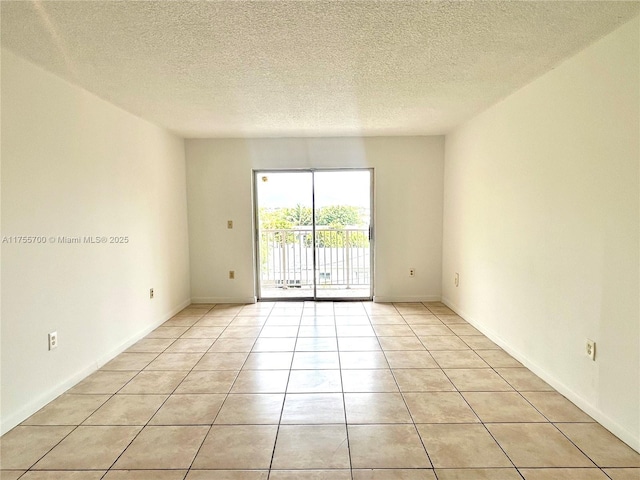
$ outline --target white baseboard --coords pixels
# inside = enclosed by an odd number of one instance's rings
[[[586,399],[571,389],[555,376],[540,366],[533,360],[521,352],[513,348],[496,332],[486,327],[482,322],[463,311],[444,296],[441,301],[508,353],[586,413],[608,430],[636,451],[640,452],[640,438],[624,426],[612,419]]]
[[[248,297],[191,297],[191,304],[202,304],[200,303],[209,304],[249,304],[256,303],[256,297],[252,297],[246,296]]]
[[[82,369],[51,389],[43,393],[36,398],[21,407],[21,408],[2,418],[0,426],[0,435],[3,435],[15,427],[62,394],[85,378],[97,370],[95,364],[82,368]]]
[[[85,366],[62,382],[37,397],[6,417],[3,417],[0,424],[0,435],[3,435],[28,418],[49,403],[94,372],[145,336],[160,325],[190,304],[191,302],[189,299],[182,302],[171,310],[166,312],[151,324],[130,337],[119,345],[103,355],[97,358],[92,364]]]
[[[440,301],[441,297],[437,295],[428,295],[424,296],[374,296],[372,300],[376,303],[396,303],[419,302],[427,302]]]

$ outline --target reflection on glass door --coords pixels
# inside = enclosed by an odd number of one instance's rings
[[[372,263],[370,243],[372,174],[370,170],[337,170],[333,171],[255,171],[255,203],[257,232],[256,243],[257,252],[258,298],[337,299],[353,298],[368,299],[372,297]]]

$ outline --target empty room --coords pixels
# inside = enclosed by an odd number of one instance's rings
[[[199,1],[1,1],[0,161],[0,480],[640,480],[640,1]]]

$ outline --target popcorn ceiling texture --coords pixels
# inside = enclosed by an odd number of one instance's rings
[[[639,13],[639,2],[604,2],[508,1],[484,2],[307,1],[257,2],[231,1],[194,2],[172,1],[107,1],[61,2],[1,1],[1,45],[128,111],[186,137],[381,135],[442,134],[527,83]]]

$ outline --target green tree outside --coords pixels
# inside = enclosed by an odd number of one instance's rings
[[[331,230],[316,230],[316,242],[319,247],[343,247],[347,245],[361,247],[368,245],[368,232],[362,232],[344,231],[345,227],[361,227],[366,225],[363,209],[355,206],[339,205],[332,205],[319,208],[316,215],[316,227],[330,227]],[[260,228],[268,230],[275,229],[292,229],[296,227],[312,225],[312,209],[299,204],[291,208],[281,208],[270,210],[262,208],[259,212]],[[297,235],[305,235],[304,241],[305,246],[311,246],[311,239],[309,235],[304,233],[298,234],[291,232],[284,234],[277,232],[275,238],[277,242],[294,243],[298,241]],[[266,253],[266,244],[261,246],[261,253]]]

